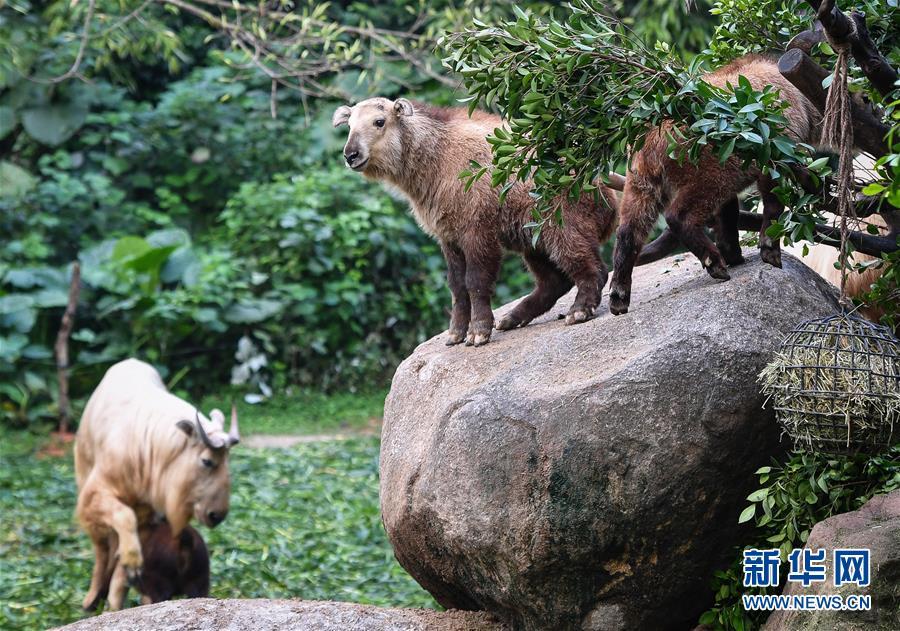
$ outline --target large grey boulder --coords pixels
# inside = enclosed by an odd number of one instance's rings
[[[449,631],[503,631],[508,628],[484,612],[438,611],[434,610],[386,608],[339,602],[290,600],[192,599],[171,601],[108,613],[85,619],[61,628],[67,631],[133,631],[137,629],[160,631]]]
[[[784,257],[784,270],[770,267],[748,250],[748,263],[733,269],[729,283],[710,279],[693,256],[666,259],[635,271],[631,312],[616,318],[607,313],[605,296],[597,319],[569,328],[556,318],[567,310],[573,294],[564,297],[552,312],[523,329],[494,333],[491,343],[481,348],[445,347],[443,334],[421,345],[398,367],[386,405],[381,452],[381,502],[385,527],[399,561],[444,607],[486,609],[524,629],[691,629],[711,599],[709,584],[713,571],[728,565],[743,537],[736,520],[755,481],[753,471],[785,448],[771,411],[764,411],[756,377],[789,329],[804,319],[835,313],[835,291],[790,255]]]
[[[811,594],[839,594],[845,598],[851,594],[869,594],[872,598],[872,609],[868,611],[840,612],[819,611],[815,612],[786,611],[773,613],[764,627],[765,631],[856,631],[863,628],[869,631],[897,631],[900,627],[900,490],[888,494],[876,496],[858,510],[834,516],[815,525],[810,534],[806,547],[813,550],[823,548],[827,550],[827,575],[824,583],[816,582],[805,588],[797,583],[788,583],[783,593],[788,595]],[[832,550],[870,548],[871,585],[861,588],[851,583],[837,588],[833,586]]]

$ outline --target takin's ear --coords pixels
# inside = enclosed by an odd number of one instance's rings
[[[349,118],[351,114],[351,108],[346,105],[342,105],[336,109],[333,115],[332,120],[333,126],[337,127],[348,123]]]
[[[187,420],[179,420],[175,425],[189,437],[193,437],[195,432],[195,426],[194,422]]]
[[[394,103],[394,110],[397,116],[412,116],[414,113],[414,108],[411,102],[404,98],[398,98]]]

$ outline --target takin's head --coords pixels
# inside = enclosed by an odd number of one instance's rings
[[[168,465],[165,514],[174,533],[178,534],[193,516],[206,526],[215,527],[224,520],[229,510],[230,480],[228,461],[229,449],[240,441],[236,409],[232,406],[230,431],[224,432],[224,415],[218,408],[211,411],[209,420],[202,419],[198,411],[194,420],[179,420],[176,425],[188,438],[183,451]]]
[[[355,171],[373,173],[390,171],[392,166],[398,162],[402,151],[400,129],[403,117],[412,117],[415,111],[411,102],[403,98],[394,101],[381,97],[375,97],[363,101],[352,107],[345,105],[338,108],[333,115],[332,122],[335,128],[346,123],[349,127],[348,138],[343,151],[344,158],[348,166]]]

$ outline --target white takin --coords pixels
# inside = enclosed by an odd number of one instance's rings
[[[127,585],[109,584],[117,563],[126,571],[112,583],[138,579],[143,563],[138,528],[159,515],[164,515],[175,538],[194,516],[205,525],[214,527],[224,520],[229,508],[230,480],[228,464],[229,448],[239,442],[236,410],[232,408],[230,432],[224,432],[224,413],[213,409],[207,419],[195,407],[167,391],[159,374],[151,365],[130,358],[110,368],[88,401],[76,437],[75,466],[78,495],[76,514],[82,526],[91,538],[95,553],[95,562],[89,590],[82,605],[87,611],[95,608],[109,585],[109,609],[120,609]]]

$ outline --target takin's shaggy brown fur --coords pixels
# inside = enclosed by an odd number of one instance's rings
[[[171,528],[165,520],[142,525],[138,530],[144,562],[142,572],[135,585],[141,594],[141,604],[151,604],[161,602],[182,595],[190,598],[207,597],[209,593],[210,578],[208,549],[197,529],[186,525],[177,537],[173,536]],[[104,592],[108,592],[108,599],[112,609],[120,609],[125,600],[129,587],[127,573],[121,564],[117,563],[111,574],[111,579]]]
[[[520,253],[536,280],[536,288],[496,325],[499,331],[522,326],[549,310],[574,284],[579,291],[566,319],[567,324],[582,322],[593,316],[609,273],[599,254],[599,245],[609,237],[615,225],[614,193],[603,186],[598,204],[591,193],[583,195],[578,201],[562,201],[562,226],[550,223],[544,227],[536,246],[532,246],[530,233],[524,226],[531,221],[534,201],[530,196],[531,182],[515,182],[501,205],[498,190],[492,188],[488,177],[477,180],[468,192],[458,176],[474,160],[482,164],[491,164],[491,149],[485,138],[504,123],[499,117],[477,110],[470,118],[465,108],[437,108],[400,99],[393,101],[379,97],[336,109],[333,118],[334,127],[348,123],[350,130],[343,154],[349,168],[398,189],[409,199],[414,216],[423,229],[438,240],[448,265],[448,282],[452,297],[452,309],[447,344],[483,345],[489,341],[494,323],[491,302],[504,248]]]
[[[728,281],[726,265],[742,262],[737,236],[736,216],[717,212],[741,191],[756,181],[763,203],[763,225],[760,232],[760,249],[763,260],[775,266],[781,266],[779,243],[765,234],[766,229],[783,212],[783,206],[772,192],[773,182],[756,169],[744,170],[738,157],[731,157],[723,164],[709,151],[702,153],[698,164],[681,164],[668,157],[666,133],[674,124],[669,122],[648,134],[644,146],[634,154],[619,209],[620,220],[614,257],[614,270],[610,294],[610,311],[616,315],[626,313],[629,308],[632,272],[643,244],[660,212],[664,212],[669,227],[686,247],[695,254],[712,277]],[[769,84],[779,89],[781,97],[790,104],[785,114],[789,122],[789,131],[796,139],[813,144],[817,141],[819,114],[815,106],[778,72],[776,61],[763,56],[749,54],[705,76],[706,81],[715,86],[736,85],[739,76],[745,76],[754,88],[760,90]],[[704,231],[704,226],[712,220],[719,224],[735,221],[735,225],[716,225],[720,247],[715,246]]]

